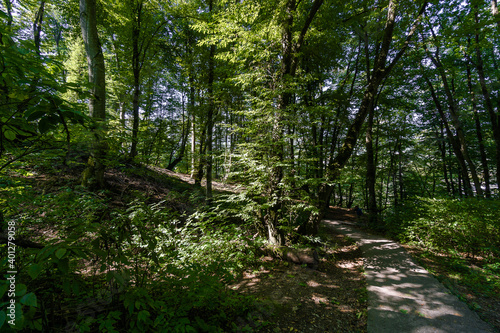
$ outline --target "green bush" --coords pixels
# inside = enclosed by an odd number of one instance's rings
[[[386,216],[386,227],[389,232],[403,241],[417,243],[427,248],[450,252],[457,252],[466,254],[470,256],[481,256],[497,260],[500,255],[500,201],[474,198],[460,199],[440,199],[417,198],[408,201]]]
[[[71,331],[92,332],[221,332],[258,329],[265,323],[251,317],[255,312],[255,299],[240,295],[227,288],[227,284],[244,268],[255,260],[256,248],[261,244],[250,238],[243,225],[232,223],[233,215],[226,207],[211,208],[206,207],[189,217],[181,217],[168,201],[149,204],[142,198],[130,201],[125,209],[110,206],[107,192],[93,193],[77,185],[75,188],[60,186],[59,191],[30,196],[29,210],[17,215],[19,227],[40,227],[51,226],[58,231],[43,249],[18,250],[16,264],[22,268],[18,276],[19,284],[27,288],[17,296],[17,318],[23,318],[11,331],[22,329],[29,331],[49,330],[53,332]],[[5,319],[6,312],[0,312],[0,329],[9,330],[9,326]],[[4,296],[7,284],[0,283],[0,296]],[[0,268],[5,268],[6,261],[0,263]],[[239,203],[235,203],[233,209],[238,210]],[[57,313],[65,313],[61,318]]]

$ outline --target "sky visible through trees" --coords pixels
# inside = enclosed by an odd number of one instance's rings
[[[315,237],[329,205],[347,208],[361,207],[370,228],[418,238],[421,232],[436,227],[435,221],[447,224],[438,232],[428,231],[429,243],[475,254],[497,253],[484,239],[499,240],[494,207],[498,203],[500,171],[500,17],[497,0],[372,0],[341,1],[337,0],[126,0],[71,0],[63,2],[51,0],[1,0],[0,11],[0,171],[6,175],[18,172],[21,161],[37,167],[59,161],[67,168],[81,168],[81,185],[93,194],[110,188],[109,172],[140,164],[188,174],[199,192],[189,198],[215,210],[236,204],[235,216],[254,225],[260,235],[273,245],[286,245],[299,237]],[[242,185],[239,193],[222,197],[212,189],[212,181]],[[443,236],[463,222],[459,240],[445,242]],[[463,210],[468,222],[451,220],[447,214],[453,210]],[[15,215],[10,209],[1,209],[2,216]],[[474,241],[460,236],[474,234]],[[440,218],[422,217],[432,213]]]
[[[90,126],[105,129],[106,143],[95,143],[91,149],[107,149],[109,154],[192,174],[197,183],[211,177],[249,181],[249,190],[263,193],[268,203],[263,216],[270,230],[278,225],[279,212],[288,197],[307,198],[319,217],[327,203],[368,208],[375,224],[378,212],[411,196],[492,197],[498,193],[500,131],[498,51],[499,16],[496,1],[380,1],[358,1],[347,4],[339,1],[188,1],[168,2],[143,0],[89,4],[98,12],[95,23],[106,67],[91,72],[91,78],[101,71],[105,81],[106,100],[95,95],[96,83],[89,82],[86,62],[96,59],[83,48],[80,6],[74,1],[62,4],[50,1],[7,1],[2,2],[2,91],[2,154],[6,154],[20,142],[34,144],[42,134],[60,135],[65,130],[69,139],[91,134],[69,124],[93,115],[87,111],[87,100],[105,102],[105,122]],[[91,162],[99,165],[105,154]],[[313,233],[316,218],[310,218]]]
[[[61,4],[51,1],[8,1],[2,1],[2,156],[18,145],[36,145],[41,135],[57,136],[66,131],[69,143],[92,134],[71,124],[93,116],[86,103],[93,100],[105,102],[105,120],[90,126],[105,131],[106,142],[96,142],[87,150],[105,149],[110,154],[191,174],[199,184],[203,178],[248,181],[248,191],[263,194],[267,203],[262,216],[273,238],[282,236],[276,234],[280,212],[291,197],[304,199],[315,208],[304,228],[313,232],[326,204],[366,207],[374,224],[379,212],[412,196],[490,197],[498,195],[500,131],[498,48],[499,16],[496,1],[357,1],[346,4],[340,1],[169,1],[135,1],[88,4],[98,12],[95,23],[106,66],[90,73],[93,78],[100,70],[105,78],[106,99],[94,97],[96,84],[89,81],[87,60],[94,60],[82,43],[81,6],[74,1]],[[102,164],[106,153],[91,163]],[[210,185],[205,195],[211,196]]]

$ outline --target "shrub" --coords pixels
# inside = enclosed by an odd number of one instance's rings
[[[448,252],[452,251],[464,253],[470,256],[481,256],[498,259],[500,252],[500,202],[496,200],[490,200],[473,198],[461,199],[439,199],[415,198],[394,210],[386,218],[387,228],[391,234],[403,241],[420,243],[424,247]]]

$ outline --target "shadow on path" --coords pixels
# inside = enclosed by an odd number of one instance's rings
[[[415,263],[404,249],[394,241],[356,229],[352,223],[325,219],[324,223],[338,232],[350,237],[359,243],[363,253],[368,292],[368,303],[367,324],[369,333],[388,332],[420,332],[464,332],[468,333],[477,332],[495,332],[494,328],[482,320],[462,302],[448,291],[445,287],[423,268]]]

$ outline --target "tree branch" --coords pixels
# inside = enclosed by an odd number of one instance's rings
[[[427,6],[428,2],[426,0],[422,6],[414,23],[413,24],[411,29],[409,33],[406,38],[405,43],[391,63],[386,69],[387,72],[390,72],[405,52],[408,47],[412,37],[416,30],[419,24]]]

